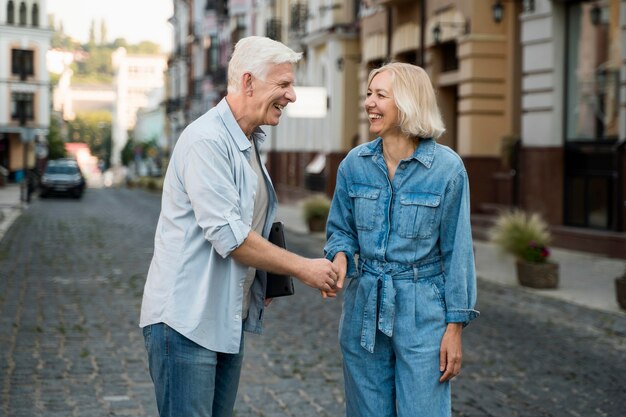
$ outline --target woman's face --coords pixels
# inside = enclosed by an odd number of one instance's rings
[[[364,105],[366,111],[370,122],[370,132],[382,137],[390,133],[396,134],[400,132],[398,121],[399,112],[394,100],[391,81],[391,73],[388,71],[382,71],[374,76],[369,85]]]

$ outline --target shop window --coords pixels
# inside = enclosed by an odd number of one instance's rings
[[[612,19],[606,2],[598,1],[589,3],[581,3],[570,6],[568,11],[567,70],[567,110],[566,141],[581,141],[614,139],[618,136],[619,91],[620,49],[609,42],[620,42],[619,36],[610,40],[609,33],[619,33],[619,19]],[[619,16],[619,12],[614,16]]]
[[[32,50],[28,50],[12,49],[12,62],[11,71],[13,75],[19,76],[21,80],[25,80],[29,76],[34,76],[34,54]]]
[[[564,222],[568,225],[608,230],[618,230],[619,224],[618,214],[621,206],[619,188],[620,157],[617,151],[619,105],[620,61],[619,37],[612,37],[608,34],[619,32],[619,2],[598,1],[570,4],[567,9],[567,39],[565,144],[564,148],[565,170]]]
[[[26,121],[34,120],[34,94],[30,93],[13,93],[11,101],[11,120],[17,120],[22,125],[26,123]]]
[[[9,0],[7,4],[7,24],[14,24],[15,22],[15,8],[13,0]]]

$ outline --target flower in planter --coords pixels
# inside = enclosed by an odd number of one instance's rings
[[[526,261],[534,263],[542,263],[547,261],[550,255],[550,251],[547,246],[539,244],[532,240],[528,245],[523,252],[521,257]]]
[[[550,255],[548,245],[551,239],[551,235],[548,229],[547,223],[536,213],[527,213],[521,210],[513,210],[513,211],[502,213],[498,218],[495,225],[489,230],[490,240],[496,244],[505,251],[522,260],[533,263],[542,263],[547,261]]]

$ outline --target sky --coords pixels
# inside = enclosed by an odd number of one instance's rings
[[[96,25],[96,39],[99,39],[100,20],[105,19],[108,34],[106,38],[110,41],[120,37],[125,38],[131,45],[146,40],[160,44],[163,52],[170,52],[172,41],[172,29],[167,20],[173,15],[173,7],[172,0],[47,0],[48,14],[54,14],[56,25],[61,20],[66,34],[84,43],[88,41],[91,22],[95,19]]]

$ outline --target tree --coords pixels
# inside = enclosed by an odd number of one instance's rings
[[[61,136],[60,121],[55,117],[51,115],[48,137],[48,159],[56,159],[65,157],[66,153],[64,145],[64,141]]]
[[[112,147],[111,135],[112,119],[111,113],[106,111],[95,111],[93,112],[79,113],[75,119],[68,123],[68,134],[72,142],[77,142],[86,143],[89,147],[92,154],[102,160],[109,166],[110,162]]]
[[[100,32],[100,45],[106,45],[107,43],[107,28],[106,21],[103,19],[101,19]]]
[[[89,43],[88,41],[89,50],[91,51],[96,44],[95,24],[95,19],[92,19],[90,26],[89,33]]]

